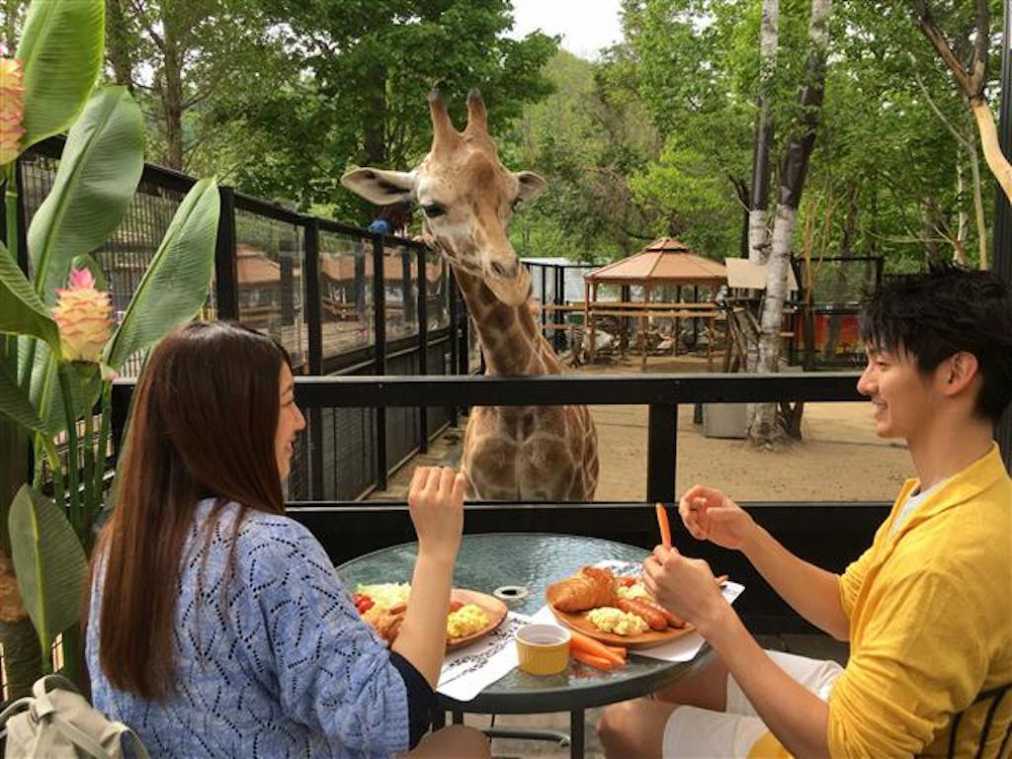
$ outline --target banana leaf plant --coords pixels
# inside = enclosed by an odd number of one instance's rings
[[[212,178],[198,181],[183,200],[119,324],[114,324],[104,275],[90,253],[112,236],[128,209],[143,169],[143,119],[137,105],[124,87],[93,88],[102,57],[104,0],[33,0],[17,55],[23,66],[23,120],[17,150],[70,127],[52,190],[36,213],[27,232],[31,281],[20,270],[13,245],[0,247],[0,395],[0,420],[30,438],[36,462],[34,483],[19,488],[4,519],[21,599],[38,637],[44,671],[52,670],[52,642],[62,634],[66,673],[76,678],[80,605],[95,520],[103,506],[103,479],[109,436],[111,381],[129,358],[146,351],[171,330],[194,317],[206,301],[212,272],[219,207],[218,185]],[[18,240],[13,159],[0,125],[0,166],[6,178],[7,240]],[[52,499],[42,493],[46,468],[52,479]],[[67,455],[61,459],[56,445],[63,438]],[[0,88],[11,84],[0,69]]]

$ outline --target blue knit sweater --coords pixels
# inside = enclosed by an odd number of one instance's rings
[[[148,702],[111,686],[100,668],[98,628],[104,571],[96,572],[85,648],[95,706],[112,718],[120,720],[135,729],[153,757],[177,757],[385,757],[409,748],[409,713],[405,681],[380,639],[359,617],[323,548],[305,528],[290,518],[250,511],[237,534],[235,573],[224,594],[222,589],[238,507],[233,503],[216,508],[214,499],[200,502],[184,555],[175,620],[176,694],[163,703]],[[222,515],[208,544],[203,527],[212,511]]]

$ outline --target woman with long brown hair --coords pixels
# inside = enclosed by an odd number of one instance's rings
[[[436,702],[434,691],[444,653],[451,578],[462,529],[463,479],[448,469],[418,468],[408,498],[419,545],[408,610],[396,641],[389,650],[361,619],[321,545],[304,527],[284,515],[282,483],[289,473],[294,438],[306,423],[294,401],[294,384],[288,354],[270,338],[233,323],[191,323],[167,337],[153,350],[135,390],[114,512],[94,551],[85,653],[96,707],[135,729],[153,756],[278,757],[383,757],[411,750],[410,757],[488,756],[488,743],[479,732],[457,726],[425,737]]]

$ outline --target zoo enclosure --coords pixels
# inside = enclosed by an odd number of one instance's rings
[[[412,240],[374,235],[356,227],[306,215],[220,187],[221,212],[211,290],[202,318],[236,319],[277,339],[290,353],[296,374],[373,375],[419,375],[467,373],[472,362],[465,310],[443,258]],[[296,452],[289,489],[292,496],[352,499],[385,486],[387,474],[454,422],[455,406],[314,411],[312,447],[303,441]],[[184,196],[197,181],[190,176],[146,163],[140,183],[121,224],[93,255],[105,272],[117,318],[125,310]],[[28,273],[31,267],[24,238],[30,221],[54,184],[64,140],[54,137],[35,146],[19,159],[17,167],[20,225],[19,265]],[[126,362],[122,375],[137,376],[144,357],[138,354]]]

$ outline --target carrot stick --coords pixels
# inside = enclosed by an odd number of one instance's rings
[[[626,657],[627,650],[623,647],[611,646],[605,645],[605,647],[611,652],[622,659],[624,661]]]
[[[672,545],[671,530],[666,510],[663,504],[658,502],[655,506],[657,518],[660,530],[662,544],[666,549],[670,549]]]
[[[602,670],[609,671],[622,665],[617,664],[610,660],[602,657],[592,655],[583,651],[574,651],[572,654],[573,658],[580,662]]]
[[[570,646],[571,652],[577,652],[606,659],[617,665],[623,663],[623,660],[616,654],[610,651],[605,645],[598,641],[575,630],[571,630],[571,639]]]

